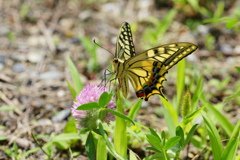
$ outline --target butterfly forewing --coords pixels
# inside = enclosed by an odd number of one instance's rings
[[[135,51],[133,41],[132,35],[131,31],[130,26],[127,22],[124,22],[121,27],[119,33],[116,46],[116,50],[115,55],[116,53],[116,58],[118,58],[125,61],[126,60],[130,58],[135,56]]]

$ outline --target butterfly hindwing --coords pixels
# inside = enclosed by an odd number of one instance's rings
[[[168,72],[169,69],[177,63],[183,58],[190,54],[198,48],[190,43],[173,43],[150,49],[131,58],[124,63],[126,70],[126,75],[128,75],[131,82],[132,83],[138,97],[144,98],[146,101],[151,95],[158,94],[164,97],[162,90],[163,88],[163,83],[166,79],[165,76]]]
[[[163,82],[166,81],[166,77],[165,77],[168,72],[168,70],[182,59],[190,54],[196,50],[197,46],[193,44],[183,42],[179,43],[175,43],[164,45],[154,48],[150,49],[139,54],[135,54],[135,50],[134,48],[130,26],[126,21],[121,26],[117,42],[115,59],[114,57],[113,61],[113,65],[116,76],[118,79],[124,97],[127,97],[128,92],[129,88],[128,81],[129,79],[135,91],[137,96],[146,100],[151,96],[155,94],[158,94],[164,97],[162,90],[163,88]]]

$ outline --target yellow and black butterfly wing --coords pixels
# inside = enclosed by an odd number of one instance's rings
[[[135,56],[136,55],[134,47],[132,35],[131,31],[130,26],[127,22],[124,22],[121,27],[119,33],[116,45],[115,58],[121,59],[121,60],[125,61],[130,58]]]
[[[125,60],[123,64],[124,70],[123,76],[128,78],[132,84],[137,96],[146,100],[151,96],[155,94],[158,94],[164,97],[162,90],[163,88],[163,83],[166,79],[165,76],[169,69],[177,63],[182,59],[190,54],[196,50],[197,46],[193,44],[189,43],[173,43],[154,48],[148,50],[135,56],[130,58],[126,62]]]
[[[121,89],[124,96],[125,97],[127,97],[128,92],[129,88],[129,80],[127,76],[124,76],[125,73],[123,63],[130,58],[135,56],[136,55],[134,47],[132,35],[131,31],[130,26],[127,22],[124,22],[121,27],[119,33],[116,44],[115,58],[113,59],[113,63],[114,71],[119,82],[120,86]]]

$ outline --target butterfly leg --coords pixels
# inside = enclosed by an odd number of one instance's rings
[[[106,82],[104,84],[105,87],[109,81],[108,79],[107,81],[107,75],[112,75],[115,73],[110,71],[111,70],[105,69],[104,73],[104,77],[98,86],[102,85],[104,83],[102,82]],[[107,73],[108,70],[109,73]]]

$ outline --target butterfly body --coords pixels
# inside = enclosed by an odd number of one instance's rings
[[[117,42],[116,48],[116,52],[115,56],[112,61],[113,65],[114,72],[119,82],[124,97],[127,97],[129,86],[128,80],[130,81],[133,87],[136,92],[137,97],[144,99],[147,101],[149,97],[153,95],[158,94],[164,97],[164,95],[162,91],[163,87],[163,82],[166,81],[165,75],[168,73],[168,70],[182,59],[197,49],[197,46],[193,44],[183,42],[179,43],[175,43],[164,45],[150,49],[138,54],[135,53],[134,45],[133,44],[132,35],[129,24],[125,21],[121,26]]]

